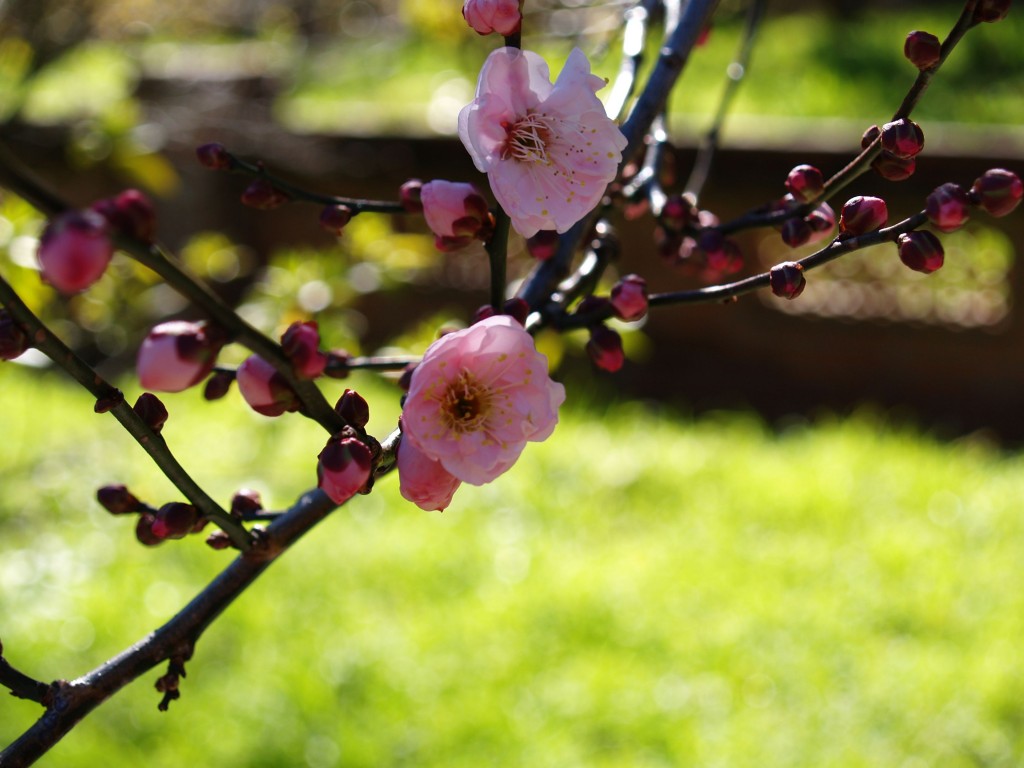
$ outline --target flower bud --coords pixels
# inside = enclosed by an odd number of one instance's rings
[[[510,36],[520,31],[522,18],[519,7],[519,0],[465,0],[462,10],[462,14],[469,26],[481,36],[495,32],[504,36]]]
[[[152,242],[155,236],[156,220],[152,203],[143,193],[135,189],[130,189],[122,192],[115,197],[103,199],[93,204],[91,208],[106,219],[111,229],[146,243]]]
[[[477,308],[474,312],[470,324],[475,324],[483,320],[498,314],[490,304],[485,304]]]
[[[1007,16],[1011,6],[1011,0],[980,0],[974,11],[974,22],[981,22],[994,23],[1001,20]]]
[[[350,372],[349,364],[352,356],[345,350],[334,350],[327,353],[327,364],[324,371],[325,375],[330,378],[339,379],[344,379],[348,377]]]
[[[222,170],[230,168],[232,163],[231,156],[225,147],[219,143],[209,143],[197,147],[195,151],[199,163],[205,167],[212,170]]]
[[[262,415],[276,418],[284,413],[299,410],[300,404],[297,396],[283,376],[268,362],[257,355],[250,355],[239,367],[235,373],[240,393],[251,408]]]
[[[409,363],[402,371],[398,380],[397,381],[399,388],[405,392],[408,392],[410,388],[412,376],[418,364],[416,363]]]
[[[141,394],[132,409],[153,432],[160,433],[168,417],[167,409],[155,395],[147,392]]]
[[[638,275],[634,274],[629,274],[620,279],[613,287],[610,294],[610,301],[615,314],[620,318],[627,321],[639,320],[646,315],[648,308],[648,297],[646,280]]]
[[[920,70],[926,70],[937,64],[941,56],[941,43],[935,35],[922,31],[912,31],[907,36],[904,46],[904,54],[909,61]]]
[[[742,269],[743,263],[742,254],[734,241],[725,237],[717,230],[706,230],[699,238],[697,243],[704,256],[707,269],[713,273],[722,274],[734,274]]]
[[[788,246],[792,248],[796,248],[809,242],[813,232],[810,225],[806,220],[797,218],[792,218],[785,221],[780,232],[783,242]]]
[[[421,191],[421,199],[424,217],[430,229],[435,235],[435,245],[440,251],[449,252],[466,246],[475,238],[486,239],[493,230],[493,220],[483,197],[472,184],[435,180],[423,185]]]
[[[695,218],[692,205],[689,200],[681,195],[671,195],[666,201],[661,211],[660,222],[664,227],[679,233],[690,224]]]
[[[235,373],[226,371],[219,371],[210,376],[204,387],[203,396],[207,401],[214,401],[223,398],[228,392],[235,379]]]
[[[317,468],[318,486],[337,504],[342,504],[365,487],[370,478],[372,465],[372,456],[369,448],[359,440],[349,437],[341,438],[335,437],[330,439],[319,455]]]
[[[901,158],[884,150],[872,161],[871,168],[883,178],[890,181],[903,181],[912,176],[916,169],[916,159],[912,157],[908,158]]]
[[[801,264],[794,262],[783,262],[772,267],[769,271],[769,283],[773,294],[779,297],[791,300],[799,296],[803,291],[806,285],[806,280],[803,273],[803,268]]]
[[[419,213],[423,211],[421,196],[423,185],[422,181],[418,179],[410,179],[401,185],[399,193],[399,197],[400,203],[405,210],[410,213]]]
[[[144,545],[151,547],[160,544],[164,539],[155,535],[152,529],[156,519],[154,514],[150,512],[142,512],[137,520],[135,533],[138,541]]]
[[[297,377],[301,379],[315,379],[323,373],[327,363],[327,356],[319,350],[320,340],[317,323],[296,321],[292,323],[281,337],[282,350],[291,362]]]
[[[545,261],[553,257],[557,251],[559,240],[559,236],[557,232],[553,230],[540,230],[534,235],[526,240],[526,246],[530,255],[540,261]]]
[[[172,321],[154,326],[140,347],[135,368],[141,385],[145,389],[164,392],[180,392],[196,384],[209,374],[215,363],[222,344],[220,334],[202,322]]]
[[[83,291],[97,281],[103,274],[113,254],[113,247],[109,239],[107,222],[101,215],[91,210],[71,211],[59,215],[48,223],[41,236],[38,252],[38,259],[43,279],[60,291],[67,294]]]
[[[796,166],[789,172],[785,184],[786,188],[795,199],[804,202],[810,202],[824,191],[824,178],[820,170],[813,166],[804,164]]]
[[[924,143],[923,131],[917,124],[907,118],[903,118],[883,125],[881,130],[882,144],[883,149],[900,158],[907,158],[915,156],[923,149]]]
[[[396,466],[399,476],[400,492],[403,497],[426,511],[442,511],[449,506],[456,491],[461,484],[460,480],[444,469],[442,464],[426,455],[409,440],[402,439],[397,449]]]
[[[971,189],[971,197],[992,216],[999,217],[1005,216],[1015,209],[1021,200],[1024,189],[1021,179],[1013,172],[999,168],[987,171],[975,181]]]
[[[129,514],[139,511],[143,506],[135,496],[122,484],[113,484],[104,486],[98,489],[96,494],[97,500],[109,513],[116,515]]]
[[[857,196],[847,201],[842,208],[840,216],[839,227],[841,233],[848,236],[858,236],[876,230],[885,225],[888,219],[887,207],[885,201],[877,197],[863,196]]]
[[[862,136],[861,143],[862,149],[867,149],[881,135],[881,131],[877,125],[872,125],[866,130]]]
[[[194,530],[199,522],[199,515],[195,507],[190,504],[178,502],[172,502],[162,506],[157,512],[150,527],[153,536],[160,540],[183,538]]]
[[[816,243],[829,238],[836,226],[836,219],[834,211],[828,203],[823,203],[807,215],[804,220],[810,228],[812,233],[807,243]]]
[[[925,209],[929,219],[936,228],[944,232],[951,232],[961,227],[969,219],[971,203],[967,191],[957,184],[953,183],[946,183],[938,187],[927,196]]]
[[[505,301],[502,306],[502,310],[501,314],[507,315],[515,319],[521,325],[525,326],[530,310],[528,303],[523,299],[519,297],[514,297]]]
[[[232,496],[230,506],[230,512],[232,516],[242,519],[257,512],[261,511],[263,507],[260,495],[258,491],[251,489],[241,489]]]
[[[242,194],[241,201],[246,206],[259,210],[270,210],[280,207],[289,201],[291,197],[276,189],[268,180],[261,178],[257,178],[252,181]]]
[[[228,534],[222,530],[214,530],[204,542],[214,550],[225,550],[234,546]]]
[[[940,241],[932,232],[918,230],[900,235],[897,240],[897,246],[900,259],[908,267],[913,270],[925,273],[931,273],[942,267],[944,262],[944,251]]]
[[[28,337],[6,309],[0,308],[0,360],[6,361],[15,359],[25,352],[29,348]]]
[[[370,417],[368,402],[354,390],[346,389],[334,408],[346,423],[358,430],[364,430]]]
[[[621,337],[616,331],[603,325],[595,325],[590,327],[590,337],[586,345],[586,350],[595,366],[609,372],[615,372],[621,369],[625,360]]]
[[[331,205],[322,209],[319,218],[319,222],[322,228],[329,232],[336,235],[340,235],[345,227],[350,221],[353,215],[352,209],[344,205]]]

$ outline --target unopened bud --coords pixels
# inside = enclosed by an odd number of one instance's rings
[[[257,178],[242,192],[241,201],[246,206],[259,210],[270,210],[280,207],[289,201],[289,196],[278,190],[268,181],[262,178]]]
[[[645,316],[648,310],[648,297],[646,280],[637,274],[629,274],[620,279],[612,288],[610,295],[611,306],[618,317],[626,321],[636,321]]]
[[[214,550],[225,550],[234,546],[228,534],[221,530],[214,530],[204,542]]]
[[[142,506],[138,499],[122,484],[113,484],[104,486],[98,489],[96,494],[97,500],[109,513],[116,515],[129,514],[139,511]]]
[[[232,161],[230,154],[222,144],[218,143],[209,143],[197,147],[195,151],[197,159],[201,165],[212,170],[223,170],[231,167]]]
[[[161,543],[163,539],[155,534],[152,529],[156,519],[154,514],[149,512],[145,512],[139,515],[136,526],[135,532],[137,540],[144,545],[152,547]]]
[[[804,202],[808,202],[819,196],[824,191],[824,177],[820,170],[813,166],[804,164],[796,166],[789,172],[785,184],[786,188],[795,199]]]
[[[510,316],[514,319],[521,325],[525,326],[528,315],[529,317],[530,309],[528,303],[523,299],[519,297],[514,297],[505,301],[502,306],[502,314]]]
[[[134,411],[153,432],[160,433],[168,417],[167,409],[161,401],[153,394],[144,391],[139,397],[133,407]]]
[[[274,417],[299,409],[300,405],[298,397],[285,378],[268,362],[257,355],[250,355],[239,367],[235,373],[240,393],[251,408],[262,415]]]
[[[494,308],[489,304],[485,304],[476,309],[471,320],[471,324],[475,324],[498,314]]]
[[[154,208],[148,197],[138,190],[130,189],[122,192],[115,197],[103,199],[93,204],[91,208],[106,219],[111,229],[146,243],[152,242],[155,236],[156,220]]]
[[[803,219],[796,218],[792,218],[785,221],[780,231],[783,242],[788,246],[792,248],[796,248],[809,242],[813,232],[809,223]]]
[[[331,233],[337,235],[341,234],[344,228],[350,221],[353,215],[352,209],[344,205],[331,205],[324,208],[321,212],[319,218],[319,222],[322,228]]]
[[[791,300],[799,296],[803,291],[806,285],[806,280],[803,273],[803,266],[796,262],[783,262],[772,267],[769,271],[769,283],[773,294],[779,297]]]
[[[195,507],[190,504],[178,502],[172,502],[162,506],[157,512],[151,526],[152,535],[161,540],[170,539],[181,539],[193,531],[199,521],[199,516]]]
[[[935,35],[922,31],[912,31],[907,36],[904,46],[904,54],[909,61],[920,70],[926,70],[937,64],[941,56],[941,43]]]
[[[229,392],[231,385],[235,380],[235,376],[233,372],[223,371],[218,371],[208,378],[204,387],[203,396],[207,401],[214,401],[222,398]]]
[[[526,246],[529,253],[532,257],[540,261],[545,261],[553,257],[557,251],[559,240],[559,234],[553,230],[541,230],[526,240]]]
[[[370,416],[368,402],[354,390],[346,389],[336,405],[335,410],[347,424],[359,430],[363,430],[368,422]]]
[[[124,401],[124,396],[122,392],[116,388],[112,388],[108,393],[98,398],[94,405],[94,412],[98,414],[106,413],[121,405]]]
[[[928,196],[926,202],[926,212],[929,219],[936,228],[944,232],[951,232],[961,227],[969,219],[971,204],[967,191],[957,184],[953,183],[945,183],[934,190]]]
[[[690,201],[681,195],[672,195],[666,201],[662,209],[660,221],[663,226],[676,232],[680,232],[690,224],[695,217]]]
[[[721,274],[734,274],[742,269],[743,263],[743,258],[738,246],[733,240],[725,237],[717,230],[707,230],[699,238],[697,242],[699,248],[703,252],[707,269],[714,273]]]
[[[0,308],[0,360],[13,360],[25,352],[29,348],[28,337],[7,310]]]
[[[327,356],[319,350],[320,337],[317,323],[296,321],[290,325],[281,338],[282,350],[291,363],[297,377],[303,379],[315,379],[323,373],[328,361]]]
[[[916,167],[916,158],[901,158],[889,152],[883,150],[872,162],[871,167],[884,179],[895,182],[905,180],[914,174]]]
[[[42,279],[66,295],[84,290],[100,279],[109,264],[114,249],[109,237],[107,220],[93,210],[80,211],[69,211],[54,218],[45,226],[39,241],[38,258]]]
[[[974,21],[992,23],[1000,21],[1008,15],[1011,5],[1011,0],[981,0],[975,8],[974,17]]]
[[[1001,217],[1010,213],[1018,206],[1024,194],[1024,185],[1018,175],[1005,169],[998,168],[987,171],[975,181],[971,189],[971,197],[992,216]]]
[[[351,354],[344,350],[334,350],[327,353],[327,363],[325,367],[324,373],[327,377],[337,379],[344,379],[348,377],[350,372],[349,364],[351,359]]]
[[[609,372],[615,372],[621,369],[625,360],[621,337],[618,332],[603,325],[595,325],[590,327],[590,337],[586,345],[586,350],[595,366]]]
[[[908,119],[903,118],[883,125],[881,130],[882,144],[883,149],[900,158],[907,158],[912,157],[920,153],[924,146],[924,137],[923,132],[919,125]]]
[[[944,251],[940,241],[933,233],[921,230],[900,234],[897,240],[897,246],[900,259],[910,269],[924,273],[931,273],[942,267],[944,263]]]
[[[170,321],[156,326],[150,331],[140,347],[136,363],[138,378],[143,388],[163,392],[179,392],[196,384],[209,374],[215,363],[223,342],[223,334],[202,322]]]
[[[361,441],[351,437],[335,438],[330,439],[318,457],[317,475],[319,487],[337,504],[342,504],[365,487],[371,476],[372,456],[370,449]]]
[[[841,211],[839,224],[840,232],[848,236],[858,236],[876,230],[885,225],[888,219],[887,207],[885,201],[877,197],[863,196],[857,196],[847,201]]]
[[[230,513],[237,518],[244,518],[263,509],[261,497],[258,491],[251,489],[241,489],[232,496],[230,506]]]
[[[403,370],[398,379],[397,384],[404,392],[408,392],[411,385],[411,380],[413,373],[417,366],[417,363],[409,363]]]
[[[399,199],[400,203],[405,210],[410,213],[420,213],[424,210],[421,198],[423,185],[422,181],[418,179],[410,179],[401,185],[399,192]]]
[[[828,238],[836,227],[836,217],[834,211],[828,203],[822,203],[818,207],[805,217],[805,221],[810,228],[812,233],[808,243],[816,243]]]

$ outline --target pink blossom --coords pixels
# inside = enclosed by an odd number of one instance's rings
[[[462,10],[462,14],[471,28],[481,35],[497,32],[504,36],[510,36],[520,31],[522,19],[518,0],[466,0]]]
[[[63,293],[75,293],[85,290],[102,276],[113,254],[113,247],[109,238],[107,221],[97,212],[91,210],[66,212],[50,221],[41,235],[38,254],[42,278]]]
[[[612,288],[610,300],[616,314],[620,318],[627,321],[639,320],[647,313],[648,307],[647,284],[643,278],[635,274],[629,274],[624,277]]]
[[[606,81],[590,73],[590,63],[582,52],[574,48],[556,82],[552,85],[547,64],[535,53],[504,46],[491,53],[482,68],[474,101],[463,109],[459,118],[459,135],[478,169],[488,174],[493,193],[519,233],[529,238],[541,229],[568,230],[598,204],[616,174],[626,140],[594,94]]]
[[[371,474],[372,464],[372,456],[368,447],[361,441],[352,437],[332,437],[319,455],[317,471],[318,485],[336,504],[342,504],[366,486]]]
[[[290,325],[281,338],[282,350],[291,362],[296,375],[303,379],[314,379],[322,374],[327,364],[327,356],[319,350],[320,339],[317,323],[296,321]]]
[[[407,500],[427,511],[443,511],[451,502],[455,492],[461,484],[460,480],[446,470],[441,463],[427,456],[409,440],[401,440],[397,452],[397,470],[399,475],[400,493]]]
[[[239,390],[247,403],[257,412],[266,416],[277,417],[288,411],[297,411],[300,405],[298,398],[285,379],[269,362],[256,355],[251,355],[239,366],[236,375]]]
[[[477,486],[492,481],[514,464],[528,441],[542,441],[551,434],[557,422],[557,412],[565,397],[564,387],[548,378],[546,358],[535,350],[532,338],[517,321],[506,315],[495,315],[468,328],[445,335],[428,348],[421,363],[414,369],[403,413],[404,438],[457,479]]]
[[[180,321],[172,321],[156,325],[149,333],[139,349],[136,366],[138,377],[142,387],[149,390],[168,392],[180,392],[196,384],[208,374],[214,366],[221,344],[203,323]]]
[[[439,250],[446,251],[456,250],[469,244],[472,239],[489,237],[492,226],[492,218],[486,202],[480,193],[472,184],[451,182],[443,180],[435,180],[421,186],[421,201],[426,222],[436,237],[435,243]]]

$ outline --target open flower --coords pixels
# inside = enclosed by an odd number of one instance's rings
[[[580,50],[574,48],[556,82],[551,84],[548,66],[538,54],[504,46],[491,53],[482,68],[474,101],[460,111],[459,133],[477,168],[488,174],[493,193],[519,233],[528,238],[543,229],[566,231],[597,205],[615,174],[627,141],[594,93],[606,83],[590,72],[590,62]]]
[[[477,486],[491,481],[513,466],[528,441],[541,441],[549,437],[557,422],[557,411],[565,397],[564,386],[549,379],[546,358],[535,350],[532,337],[511,317],[497,314],[466,329],[448,334],[432,344],[413,373],[403,413],[403,443],[408,440],[428,458],[436,462],[457,479]]]
[[[522,18],[519,6],[519,0],[466,0],[463,6],[462,13],[470,27],[479,34],[484,35],[496,32],[505,36],[511,35],[519,31],[521,27]]]

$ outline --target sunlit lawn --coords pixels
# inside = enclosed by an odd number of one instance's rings
[[[529,448],[513,471],[484,489],[463,488],[445,514],[426,514],[400,500],[393,477],[336,513],[271,570],[203,637],[170,713],[158,713],[155,669],[88,718],[41,764],[57,766],[619,766],[1011,766],[1024,762],[1024,593],[1019,586],[1024,575],[1024,462],[974,441],[943,444],[865,417],[772,434],[751,417],[688,419],[638,407],[587,408],[571,404],[552,440]],[[175,498],[112,418],[92,415],[89,400],[7,365],[0,372],[5,409],[0,416],[0,638],[11,663],[43,679],[81,675],[165,620],[231,557],[190,539],[147,550],[133,542],[130,521],[110,517],[92,499],[97,485],[122,480],[154,504]],[[271,506],[283,505],[312,484],[321,434],[298,419],[259,420],[245,412],[236,394],[214,406],[189,393],[166,397],[172,414],[165,433],[185,463],[222,500],[242,484],[262,488]],[[36,704],[1,697],[0,740],[9,741],[38,715]],[[376,410],[375,429],[382,434],[395,414],[394,393],[361,383]]]

